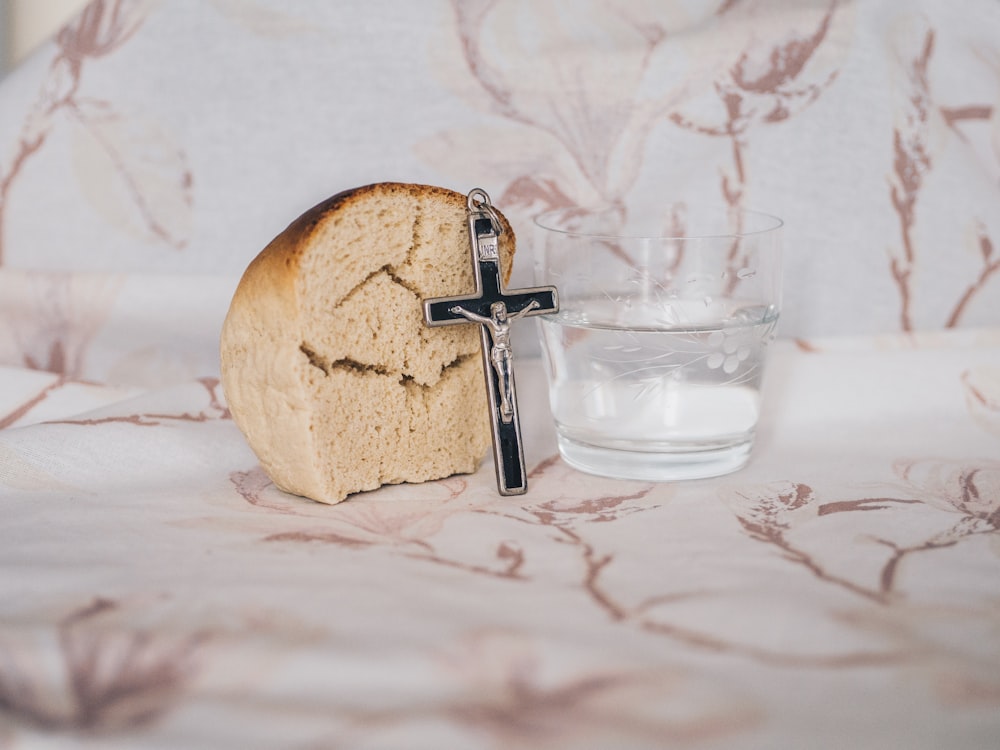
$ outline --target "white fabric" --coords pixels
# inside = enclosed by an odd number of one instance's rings
[[[1000,732],[997,613],[1000,498],[1000,330],[926,340],[814,341],[810,352],[785,342],[775,353],[757,453],[748,468],[730,477],[671,485],[606,480],[575,473],[555,457],[555,439],[547,419],[524,423],[530,493],[520,498],[500,498],[489,463],[475,474],[416,486],[394,486],[329,507],[278,492],[263,475],[222,405],[215,380],[133,394],[14,370],[0,373],[15,392],[0,413],[22,412],[0,436],[0,484],[4,508],[0,696],[4,729],[17,746],[98,735],[100,747],[594,747],[936,747],[989,748]],[[543,414],[546,388],[536,360],[518,370],[523,414]]]
[[[911,329],[943,328],[992,262],[993,270],[959,315],[959,324],[992,324],[1000,321],[1000,250],[984,258],[984,240],[1000,245],[1000,71],[997,48],[1000,8],[993,0],[821,2],[817,0],[698,3],[595,0],[568,5],[530,0],[413,3],[373,0],[360,9],[353,3],[179,0],[169,3],[104,1],[86,24],[43,49],[5,79],[0,98],[0,174],[10,181],[3,197],[2,261],[18,268],[239,274],[253,256],[300,212],[336,191],[379,180],[421,181],[461,190],[482,186],[511,217],[526,252],[531,240],[530,215],[567,202],[612,202],[640,190],[682,200],[729,198],[786,219],[787,279],[783,331],[786,336],[873,333],[901,330],[904,314]],[[521,262],[515,278],[528,279],[528,263]]]
[[[0,747],[699,748],[984,748],[1000,739],[1000,4],[994,2],[647,1],[282,3],[276,0],[99,1],[0,85]],[[540,363],[527,355],[532,325],[522,323],[515,351],[530,489],[525,497],[499,498],[488,460],[475,474],[361,494],[331,508],[274,489],[231,420],[218,380],[218,330],[242,269],[297,214],[333,192],[382,179],[487,189],[520,236],[514,283],[530,280],[531,215],[570,202],[615,201],[638,191],[765,209],[786,219],[786,305],[766,384],[764,416],[751,465],[728,477],[669,485],[614,481],[575,473],[557,457]]]

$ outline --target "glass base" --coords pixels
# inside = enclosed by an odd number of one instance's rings
[[[618,479],[648,481],[675,481],[708,478],[727,474],[742,468],[749,460],[753,441],[752,436],[736,444],[697,449],[652,452],[603,447],[579,442],[559,435],[558,444],[561,456],[571,467],[587,473]]]

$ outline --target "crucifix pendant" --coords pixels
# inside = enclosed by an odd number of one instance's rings
[[[498,246],[498,237],[502,228],[487,194],[478,187],[469,193],[467,204],[469,232],[476,291],[470,295],[428,299],[424,301],[424,318],[428,326],[436,326],[475,323],[480,326],[483,367],[489,404],[498,490],[501,495],[523,494],[527,488],[515,389],[510,334],[510,323],[523,317],[558,312],[557,288],[550,286],[507,291],[503,287]]]

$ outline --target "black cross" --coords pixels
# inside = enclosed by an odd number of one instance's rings
[[[474,294],[424,300],[424,318],[429,326],[476,323],[480,325],[482,358],[490,411],[498,489],[501,495],[523,494],[527,485],[516,400],[509,334],[510,323],[513,319],[559,311],[556,287],[540,287],[508,291],[503,288],[498,251],[498,236],[502,230],[485,191],[477,189],[471,192],[468,199],[470,240],[476,289]]]

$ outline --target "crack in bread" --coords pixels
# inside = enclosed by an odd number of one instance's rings
[[[331,368],[329,361],[319,356],[315,351],[303,344],[301,344],[299,349],[306,357],[310,365],[320,370],[325,374],[328,375]]]
[[[322,371],[325,375],[329,375],[331,371],[340,368],[361,372],[369,372],[379,375],[386,375],[390,374],[388,370],[347,358],[343,358],[333,361],[319,355],[311,348],[305,344],[301,344],[299,349],[306,357],[310,365]],[[446,368],[455,364],[453,363],[446,366]]]

